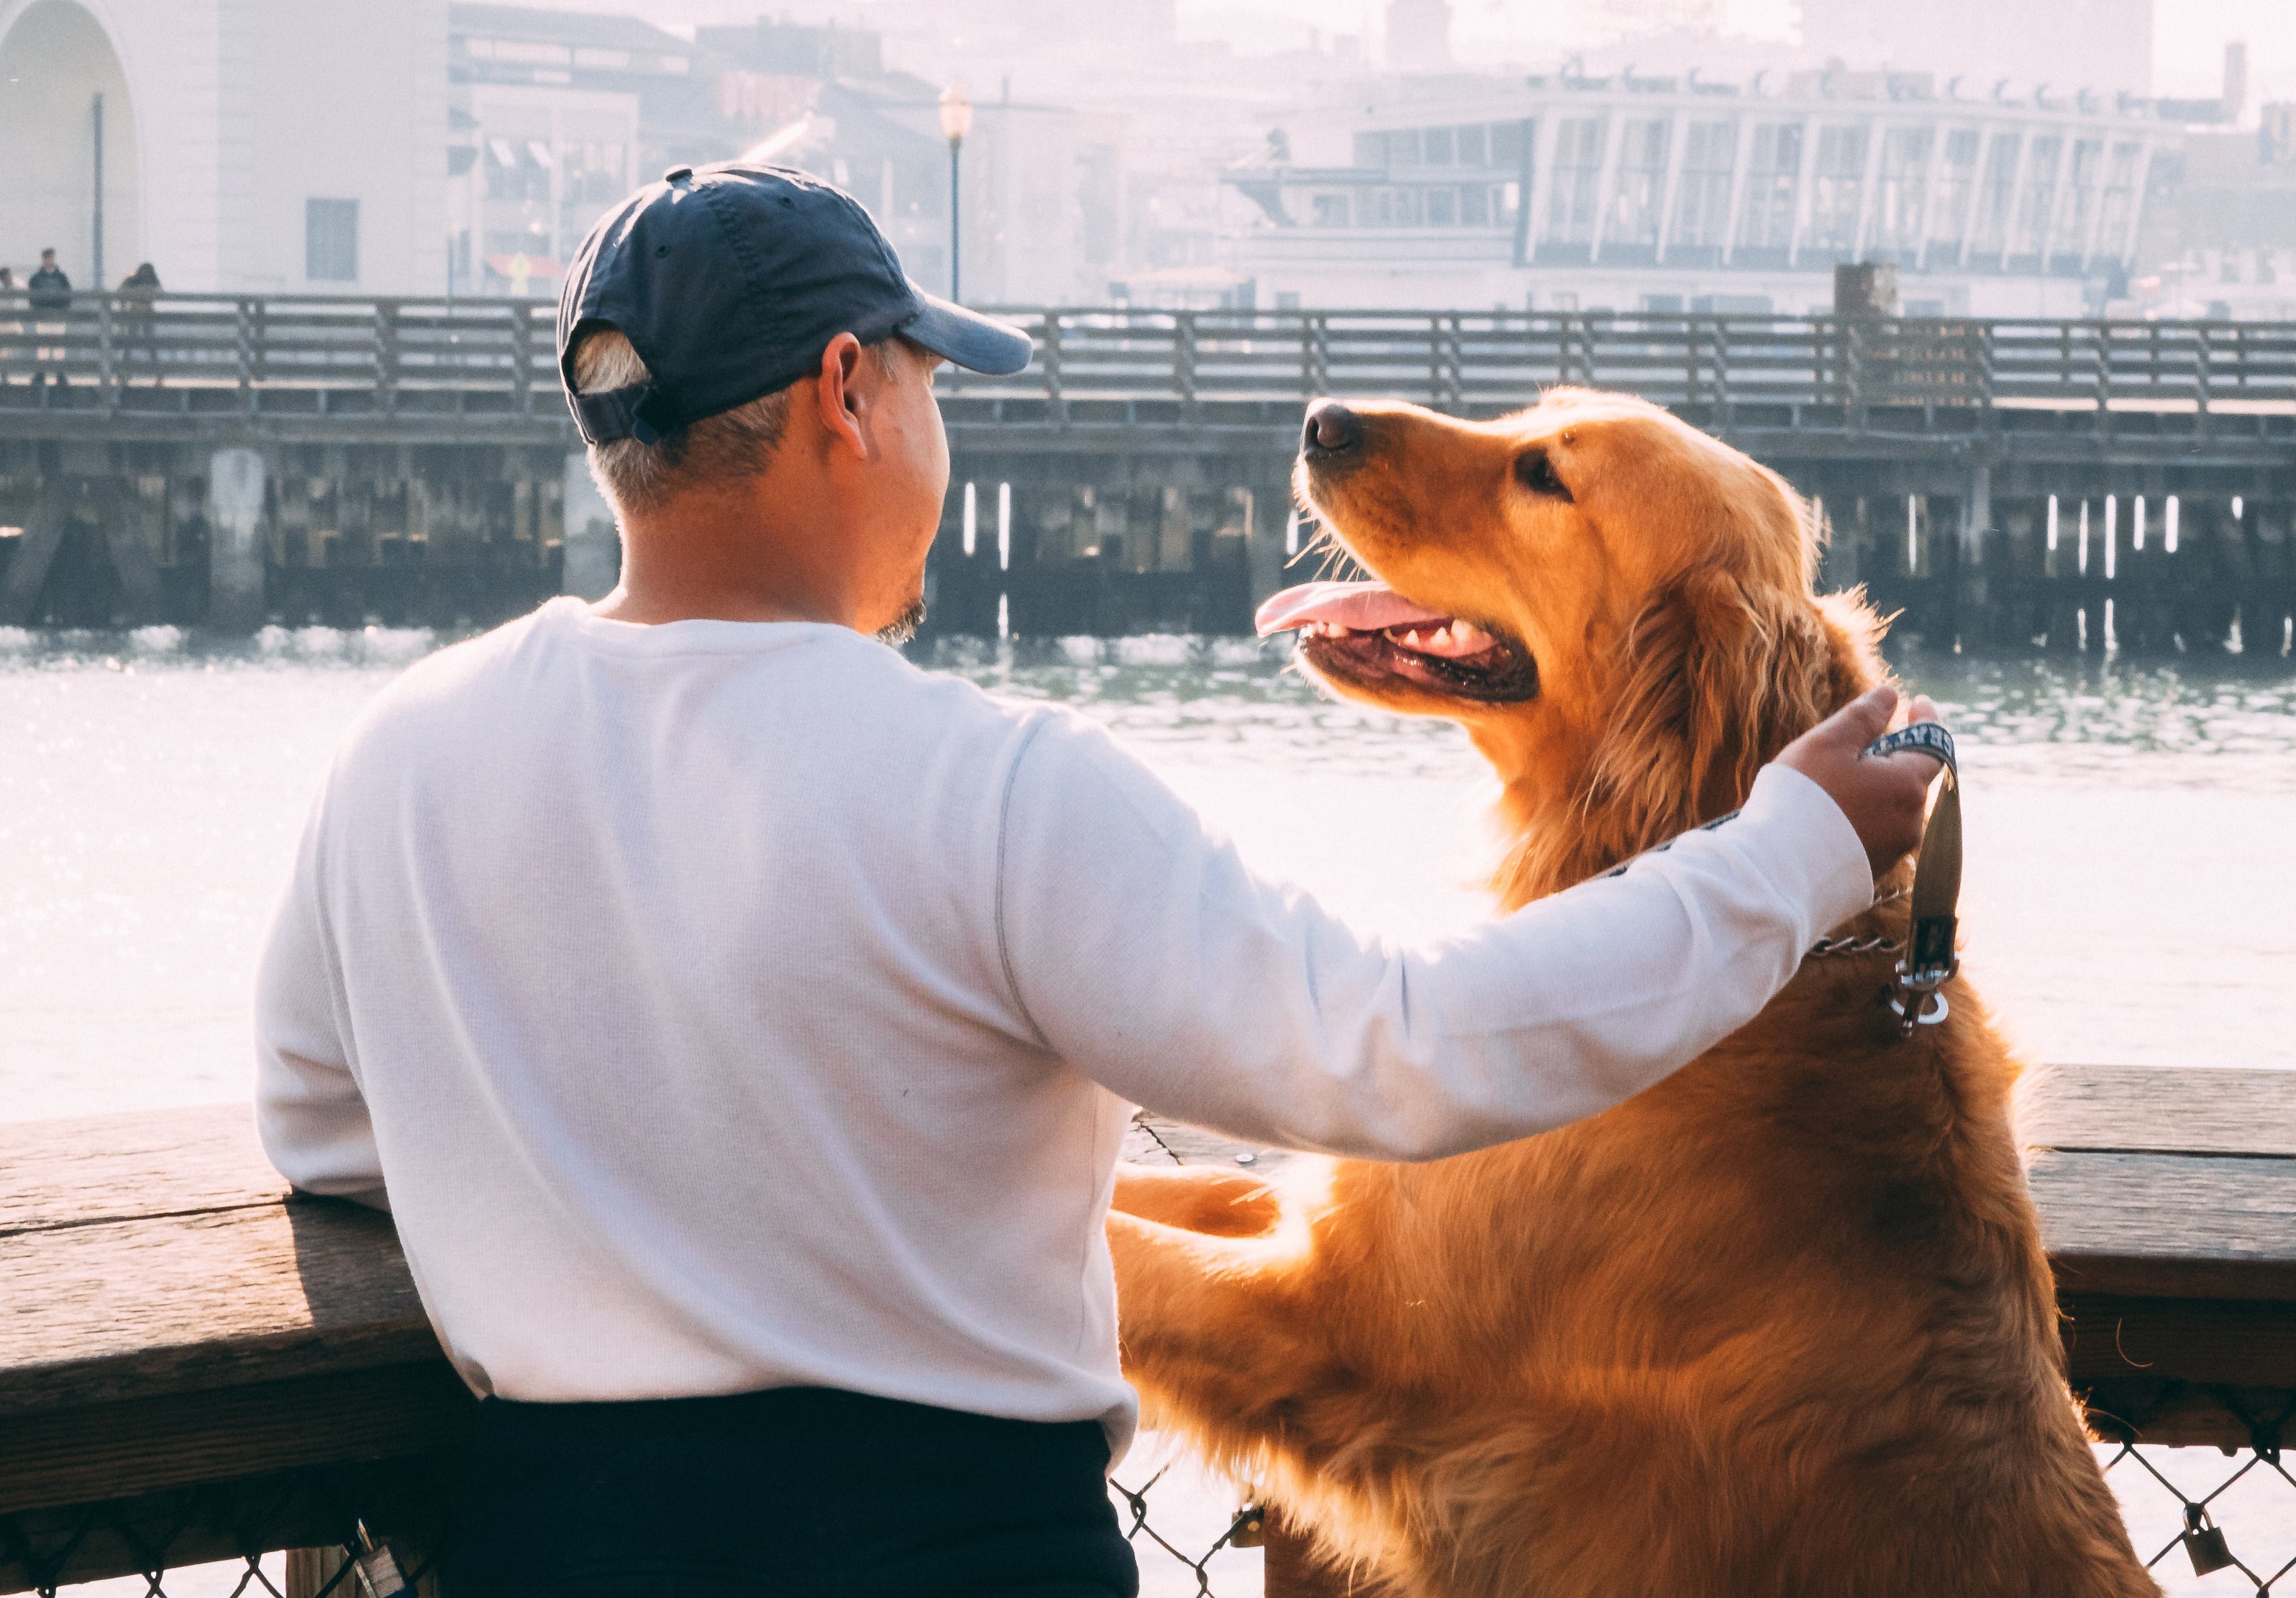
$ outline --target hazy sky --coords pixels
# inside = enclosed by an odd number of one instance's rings
[[[2296,99],[2296,0],[2156,0],[2155,92],[2195,96],[2212,94],[2220,87],[2223,45],[2229,38],[2245,38],[2251,52],[2251,105],[2263,99]],[[1282,16],[1298,24],[1334,31],[1357,31],[1385,11],[1381,0],[1180,0],[1184,30],[1193,33],[1219,29],[1219,21],[1250,11]],[[1585,13],[1581,0],[1453,0],[1459,35],[1556,36],[1567,30],[1569,18]],[[1799,27],[1797,0],[1729,0],[1734,29],[1757,37],[1792,38]],[[2004,4],[2046,5],[2049,0],[1999,0]]]

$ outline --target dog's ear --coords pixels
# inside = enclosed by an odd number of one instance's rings
[[[1654,593],[1628,627],[1603,726],[1587,774],[1582,800],[1589,833],[1620,860],[1741,806],[1761,765],[1824,715],[1833,696],[1830,641],[1819,612],[1807,592],[1768,592],[1717,567],[1687,572]]]

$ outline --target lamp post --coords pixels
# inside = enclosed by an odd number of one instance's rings
[[[960,251],[961,247],[959,160],[962,143],[972,127],[974,107],[959,87],[951,84],[939,98],[939,120],[950,151],[950,300],[961,301]]]

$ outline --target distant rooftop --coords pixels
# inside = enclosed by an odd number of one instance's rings
[[[680,37],[635,17],[537,8],[513,4],[455,4],[448,6],[449,33],[454,37],[500,38],[560,45],[571,48],[615,50],[685,58],[692,54],[694,46]]]

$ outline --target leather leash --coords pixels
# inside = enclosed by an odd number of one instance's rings
[[[1878,758],[1912,750],[1929,755],[1942,763],[1944,781],[1926,823],[1911,891],[1911,922],[1906,947],[1896,968],[1889,1007],[1898,1018],[1901,1035],[1911,1036],[1917,1026],[1940,1024],[1950,1010],[1941,988],[1958,971],[1956,913],[1963,866],[1962,821],[1956,756],[1951,733],[1939,722],[1915,722],[1874,742],[1865,752]]]

